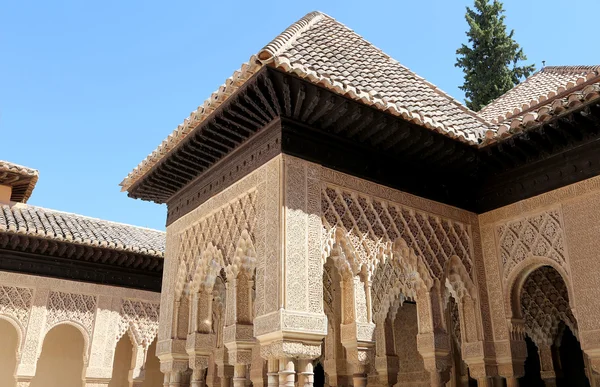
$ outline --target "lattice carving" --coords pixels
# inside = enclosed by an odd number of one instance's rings
[[[525,329],[527,334],[538,344],[542,344],[551,345],[557,333],[560,322],[564,322],[571,330],[577,336],[577,324],[569,306],[567,289],[564,281],[560,274],[553,268],[548,266],[543,266],[536,270],[528,276],[524,284],[521,294],[521,308],[525,321]]]
[[[33,297],[32,290],[28,288],[9,286],[0,286],[0,315],[7,315],[12,317],[18,321],[23,329],[27,326],[28,319]]]
[[[117,341],[128,329],[137,345],[149,346],[156,336],[158,329],[159,303],[154,303],[128,299],[123,299],[120,312],[121,316],[119,326]]]
[[[446,261],[453,255],[459,256],[470,274],[472,270],[471,241],[468,227],[462,223],[436,216],[388,201],[343,189],[339,187],[323,186],[321,199],[324,229],[323,236],[330,238],[334,235],[333,229],[343,229],[361,264],[373,262],[390,250],[392,244],[401,237],[409,246],[427,262],[436,277],[440,278]],[[329,254],[332,244],[331,239],[324,241],[325,255]]]
[[[499,244],[499,254],[502,259],[504,278],[506,280],[514,267],[528,256],[542,256],[547,257],[555,261],[562,266],[566,266],[564,236],[561,216],[558,209],[553,209],[547,211],[502,224],[497,227],[497,232]]]
[[[252,238],[256,222],[256,190],[251,190],[229,202],[184,230],[180,237],[182,259],[192,267],[199,258],[203,250],[211,243],[223,253],[225,263],[229,264],[234,255],[237,244],[244,229]]]
[[[46,323],[46,332],[59,323],[64,322],[74,322],[80,324],[88,333],[91,338],[94,320],[97,303],[97,299],[95,296],[55,291],[51,291],[49,296],[47,309],[48,313]]]
[[[400,295],[404,299],[414,300],[416,296],[416,290],[414,284],[416,273],[412,272],[407,272],[405,268],[401,267],[399,260],[388,260],[384,263],[380,264],[377,268],[373,277],[372,288],[372,294],[373,314],[376,318],[376,322],[382,321],[388,313],[396,295]]]

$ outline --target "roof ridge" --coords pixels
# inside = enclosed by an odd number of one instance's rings
[[[314,11],[307,14],[303,17],[289,26],[269,43],[260,50],[257,55],[258,59],[262,61],[267,61],[288,48],[291,47],[298,37],[305,31],[311,28],[312,26],[325,17],[330,17],[319,11]]]
[[[577,72],[586,71],[600,71],[600,65],[565,65],[563,66],[546,66],[542,68],[539,72],[563,73]]]
[[[72,215],[89,220],[99,221],[100,222],[129,227],[132,227],[138,229],[157,232],[159,233],[166,234],[165,231],[155,229],[147,227],[139,226],[121,222],[98,218],[93,217],[76,213],[59,210],[44,207],[23,203],[15,203],[12,207],[21,208],[34,208],[49,212],[67,215]]]
[[[481,117],[475,112],[467,107],[455,98],[408,67],[403,64],[367,39],[362,35],[338,20],[320,11],[314,11],[309,13],[295,23],[290,26],[270,43],[261,50],[256,57],[264,63],[268,63],[272,61],[276,55],[283,53],[286,49],[291,48],[295,42],[302,34],[324,18],[328,18],[346,29],[351,33],[355,35],[381,54],[386,58],[410,72],[415,77],[423,82],[437,94],[447,99],[460,109],[485,125],[490,126],[490,122]],[[426,116],[421,112],[417,112],[424,118]]]

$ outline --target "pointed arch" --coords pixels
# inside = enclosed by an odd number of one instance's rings
[[[178,267],[175,280],[175,301],[180,301],[182,295],[185,287],[188,273],[187,265],[185,261],[181,260]]]
[[[443,283],[446,288],[457,301],[461,301],[464,296],[470,296],[474,301],[477,297],[477,290],[476,286],[470,277],[466,268],[461,260],[458,256],[454,255],[446,262],[444,273]]]
[[[459,323],[461,335],[461,350],[466,344],[481,341],[481,325],[479,315],[477,312],[477,289],[461,259],[454,254],[446,263],[442,283],[445,288],[443,305],[446,310],[450,304],[450,296],[452,296],[456,302],[458,310]],[[477,358],[483,355],[482,353],[475,353]],[[471,359],[463,359],[469,364]]]
[[[252,277],[256,264],[257,255],[253,240],[245,228],[241,233],[237,243],[234,255],[231,261],[230,269],[232,276],[237,277],[241,273],[245,273],[247,276]]]
[[[343,227],[336,227],[333,231],[333,241],[331,249],[329,251],[329,256],[333,261],[335,266],[342,277],[347,278],[357,275],[361,270],[361,264],[352,245],[347,238],[348,234]]]
[[[216,278],[219,274],[221,269],[225,268],[226,264],[221,250],[215,246],[212,242],[209,242],[203,250],[198,263],[192,276],[190,289],[192,293],[197,293],[202,287],[208,291],[212,291]]]

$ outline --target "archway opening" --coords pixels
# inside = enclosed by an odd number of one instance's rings
[[[131,340],[126,332],[117,343],[114,356],[112,377],[108,387],[129,387],[128,377],[131,366],[133,350]]]
[[[577,323],[570,307],[568,290],[564,278],[553,266],[541,266],[525,277],[518,295],[520,307],[516,314],[524,319],[528,355],[524,365],[525,373],[521,380],[522,385],[540,386],[551,384],[574,386],[590,386],[586,377],[582,351],[576,337],[577,333]]]
[[[583,355],[579,341],[568,327],[565,327],[559,344],[557,349],[560,368],[557,372],[557,386],[589,386],[590,384],[585,374],[585,367]]]
[[[46,387],[83,386],[84,353],[84,339],[82,333],[76,327],[66,324],[61,324],[51,329],[45,336],[40,357],[37,364],[36,373],[29,387]]]
[[[398,373],[397,380],[399,385],[410,384],[428,385],[430,381],[430,377],[429,372],[425,369],[423,359],[418,350],[417,344],[418,326],[418,322],[417,307],[415,303],[408,301],[402,302],[400,295],[395,305],[392,306],[393,334],[394,332],[395,351],[398,357]]]
[[[541,377],[541,369],[539,352],[537,347],[533,341],[529,336],[525,336],[525,340],[527,348],[527,358],[524,365],[525,371],[525,375],[519,379],[519,383],[523,386],[540,387],[544,387],[545,384]]]
[[[324,369],[320,362],[318,363],[317,363],[313,370],[314,374],[314,387],[324,387],[325,385],[325,374]]]
[[[18,348],[18,332],[14,325],[4,319],[0,319],[0,386],[14,387],[16,383],[14,376],[16,364],[16,356]]]
[[[156,354],[156,347],[157,339],[155,339],[149,347],[148,349],[146,362],[145,367],[145,377],[141,387],[163,387],[163,375],[160,370],[160,362]]]

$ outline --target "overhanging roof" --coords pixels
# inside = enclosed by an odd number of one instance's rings
[[[321,12],[311,12],[289,27],[248,61],[166,139],[120,183],[124,191],[129,191],[133,185],[143,179],[188,136],[195,130],[243,85],[264,66],[274,67],[297,76],[342,95],[463,142],[475,145],[490,126],[486,121],[451,97],[411,71],[342,24]]]

